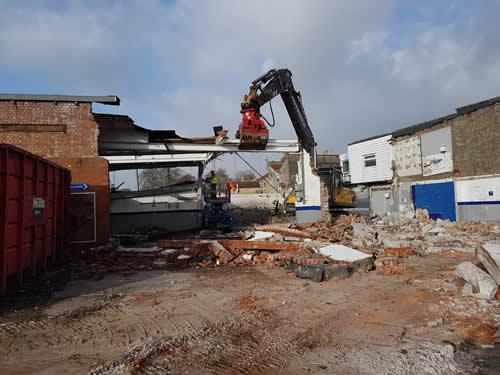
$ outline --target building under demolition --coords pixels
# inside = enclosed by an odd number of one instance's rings
[[[358,186],[358,191],[365,190],[371,212],[380,215],[391,213],[413,217],[417,208],[427,209],[432,218],[469,221],[500,221],[500,138],[497,133],[500,128],[500,97],[497,97],[455,109],[456,113],[393,131],[388,133],[354,142],[348,145],[348,153],[342,155],[344,173],[348,175],[352,183]]]

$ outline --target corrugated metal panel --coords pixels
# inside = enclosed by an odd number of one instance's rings
[[[54,261],[63,257],[63,253],[67,247],[68,223],[68,207],[71,176],[69,171],[46,160],[10,145],[0,144],[0,294],[6,292],[9,279],[14,282],[12,284],[19,287],[22,283],[25,270],[30,269],[33,274],[45,270],[48,260]]]
[[[350,167],[351,181],[353,184],[366,183],[391,180],[393,176],[392,169],[392,147],[390,143],[391,135],[386,136],[360,143],[348,146],[348,151]],[[364,156],[369,155],[370,154],[375,154],[376,162],[376,166],[369,167],[365,167],[364,160]]]

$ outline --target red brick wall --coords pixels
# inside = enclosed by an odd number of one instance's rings
[[[48,158],[71,157],[78,157],[85,158],[98,156],[97,144],[98,132],[98,126],[93,117],[91,103],[42,102],[28,101],[0,101],[0,129],[3,124],[26,125],[66,125],[66,132],[38,132],[34,131],[26,132],[0,132],[0,143],[12,144],[38,155]]]
[[[69,169],[72,175],[72,183],[76,184],[83,183],[89,184],[89,192],[96,192],[96,238],[97,244],[105,244],[109,240],[110,234],[110,210],[109,183],[108,160],[101,158],[60,158],[51,160],[56,163]]]
[[[98,125],[94,120],[91,103],[42,102],[28,101],[0,101],[0,143],[12,144],[38,155],[49,159],[62,166],[70,169],[72,174],[72,183],[89,183],[89,191],[96,192],[96,211],[97,244],[103,244],[108,241],[110,233],[110,212],[108,161],[98,157]],[[5,124],[22,125],[65,125],[66,132],[34,131],[3,132],[1,128]]]

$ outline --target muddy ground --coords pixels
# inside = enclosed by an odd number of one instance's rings
[[[64,290],[42,296],[3,298],[0,320],[0,374],[57,374],[108,373],[125,374],[144,373],[177,374],[429,374],[498,373],[499,349],[483,350],[465,341],[464,331],[477,323],[469,320],[439,321],[445,307],[442,300],[459,294],[453,268],[464,260],[441,257],[420,257],[406,262],[410,267],[403,275],[383,276],[374,272],[353,274],[349,279],[316,283],[289,276],[284,268],[244,267],[196,268],[142,272],[128,278],[113,273],[100,280],[71,280]],[[481,306],[484,314],[494,314],[496,306]]]

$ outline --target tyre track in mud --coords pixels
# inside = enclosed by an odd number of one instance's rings
[[[179,334],[185,330],[192,330],[200,327],[200,319],[194,314],[172,313],[170,306],[154,305],[146,309],[142,306],[98,305],[93,306],[63,314],[57,316],[45,317],[35,321],[6,323],[0,326],[0,360],[7,358],[11,360],[21,353],[53,351],[76,349],[98,353],[104,351],[124,349],[149,339],[167,334]],[[192,306],[202,302],[194,300]],[[199,306],[196,311],[203,311],[203,307]]]
[[[123,369],[133,365],[134,358],[146,358],[148,364],[137,372],[143,374],[182,374],[187,372],[191,374],[246,374],[277,373],[292,361],[298,359],[308,351],[321,347],[326,349],[336,356],[343,356],[342,346],[338,345],[338,326],[335,332],[334,322],[340,312],[336,311],[321,319],[313,318],[301,327],[289,327],[290,321],[285,320],[276,311],[266,310],[250,315],[246,311],[240,320],[213,326],[207,326],[190,336],[161,340],[147,349],[136,348],[125,360],[98,369],[89,374],[124,374]]]

